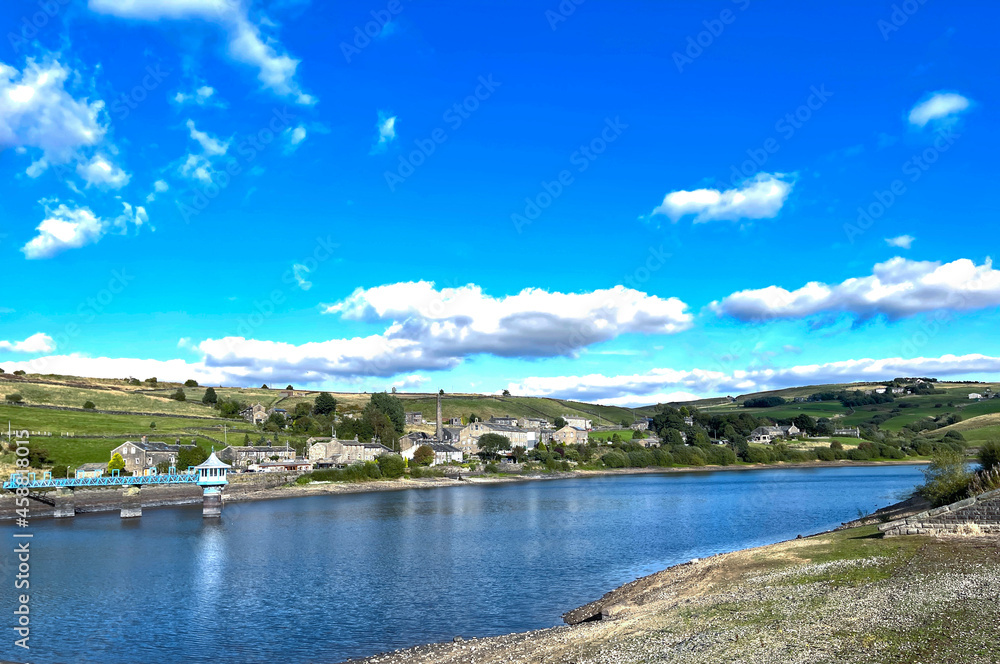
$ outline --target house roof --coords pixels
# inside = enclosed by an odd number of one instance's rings
[[[82,471],[98,470],[102,470],[107,468],[107,464],[103,463],[85,463],[77,467],[77,471],[84,470]]]
[[[132,445],[146,452],[169,452],[176,453],[183,449],[191,449],[196,445],[185,444],[181,445],[173,444],[168,444],[161,441],[127,441],[122,445]]]

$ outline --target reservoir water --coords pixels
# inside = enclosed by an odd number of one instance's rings
[[[200,662],[326,664],[415,644],[547,627],[561,623],[561,614],[635,578],[696,557],[770,543],[822,531],[898,500],[923,480],[917,465],[631,475],[303,498],[226,505],[221,521],[202,520],[199,507],[147,509],[141,519],[121,520],[116,513],[31,522],[31,651],[17,649],[9,626],[0,658],[35,664],[90,662],[125,664]],[[7,524],[7,552],[0,559],[4,577],[2,604],[8,626],[15,605],[13,524]]]

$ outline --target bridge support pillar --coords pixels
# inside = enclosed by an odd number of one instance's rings
[[[54,497],[54,518],[75,517],[75,512],[74,491],[69,488],[61,488],[56,490]]]
[[[126,518],[141,517],[142,513],[142,505],[140,491],[140,486],[132,485],[124,488],[122,496],[121,518]]]
[[[222,505],[222,488],[217,487],[205,487],[203,494],[203,518],[217,518],[221,517]]]

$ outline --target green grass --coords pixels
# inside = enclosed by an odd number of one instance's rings
[[[252,429],[246,422],[219,419],[211,420],[176,417],[110,415],[83,411],[65,411],[15,406],[0,404],[0,422],[9,421],[13,428],[34,431],[47,431],[58,437],[61,433],[80,434],[133,434],[142,432],[148,435],[165,435],[171,432],[181,432],[191,428],[214,427],[221,433],[223,423],[227,424],[231,429],[238,428]],[[156,429],[150,427],[151,421],[156,423]]]

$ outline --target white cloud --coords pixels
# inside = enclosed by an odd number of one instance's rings
[[[920,127],[924,127],[930,122],[943,120],[966,111],[971,105],[969,99],[957,93],[935,92],[928,98],[917,104],[911,109],[908,119],[911,124]]]
[[[438,290],[428,281],[357,290],[347,299],[327,307],[325,311],[348,319],[388,324],[383,333],[360,337],[315,342],[298,345],[239,337],[203,340],[198,346],[207,366],[239,371],[257,381],[284,380],[313,381],[368,376],[383,377],[456,367],[466,358],[477,354],[532,358],[573,355],[582,349],[627,334],[671,334],[690,328],[693,318],[677,298],[664,299],[622,287],[579,294],[550,293],[536,288],[503,298],[488,297],[475,285]]]
[[[396,137],[395,124],[398,116],[389,116],[383,112],[379,112],[376,126],[378,133],[376,141],[371,150],[372,154],[383,152],[386,148]]]
[[[94,11],[127,19],[154,21],[165,19],[200,19],[222,26],[228,37],[228,53],[234,60],[258,69],[258,79],[263,86],[278,95],[293,98],[297,103],[309,105],[315,103],[315,99],[302,91],[295,77],[299,61],[289,56],[275,37],[262,34],[261,26],[273,27],[273,23],[265,17],[260,17],[256,23],[250,17],[251,3],[232,0],[89,0],[89,8]]]
[[[13,341],[0,340],[0,351],[5,351],[17,353],[39,353],[50,352],[55,349],[56,345],[52,337],[46,334],[39,332],[21,341]]]
[[[680,190],[667,194],[662,204],[653,210],[653,215],[665,215],[675,222],[686,215],[695,215],[694,222],[698,223],[719,220],[762,219],[775,217],[779,213],[792,189],[794,183],[783,174],[760,173],[753,178],[744,182],[738,187],[722,191],[716,189]]]
[[[215,106],[225,106],[222,102],[214,100],[216,90],[210,86],[202,85],[189,93],[179,92],[175,94],[174,101],[180,104],[186,104],[190,103],[202,106],[210,105]]]
[[[119,189],[129,183],[130,176],[103,155],[97,153],[90,161],[78,163],[76,170],[77,174],[85,180],[88,185],[102,185],[112,189]]]
[[[946,355],[936,358],[909,358],[862,359],[780,368],[748,369],[728,372],[698,369],[682,370],[659,368],[640,374],[609,376],[598,374],[579,376],[533,377],[508,384],[509,391],[518,394],[595,402],[609,405],[634,406],[670,401],[680,401],[714,396],[733,395],[805,385],[888,380],[898,376],[945,376],[990,374],[1000,372],[1000,358],[977,354],[960,356]]]
[[[295,151],[298,147],[307,137],[307,129],[302,125],[297,125],[299,126],[286,128],[282,134],[285,138],[286,144],[284,150],[285,154],[289,154]]]
[[[907,235],[902,235],[897,237],[884,239],[889,246],[907,249],[910,249],[915,239],[913,236]]]
[[[123,234],[133,225],[137,230],[148,223],[148,217],[143,207],[135,207],[123,202],[124,212],[111,221],[97,216],[87,207],[71,207],[57,201],[52,201],[57,204],[53,210],[46,202],[46,217],[37,227],[38,234],[20,249],[27,259],[46,259],[51,258],[66,250],[77,248],[96,243],[105,235],[113,230]]]
[[[208,133],[198,130],[193,120],[188,119],[186,125],[189,129],[190,137],[202,148],[200,153],[190,152],[179,167],[180,174],[185,177],[195,179],[207,184],[212,181],[213,170],[211,158],[225,155],[228,151],[229,141],[223,141]]]
[[[746,321],[782,318],[802,318],[824,313],[849,313],[864,319],[883,314],[892,320],[937,310],[964,311],[1000,306],[1000,271],[994,270],[990,258],[981,266],[968,259],[961,259],[948,263],[925,261],[921,262],[897,257],[874,267],[872,275],[848,279],[834,286],[812,281],[794,292],[777,286],[737,292],[710,306],[719,313]]]
[[[166,181],[161,179],[154,182],[153,187],[154,191],[147,195],[146,200],[148,202],[153,202],[156,198],[156,194],[163,193],[169,190],[169,185]]]
[[[308,267],[297,263],[293,265],[293,275],[300,289],[307,291],[311,288],[313,284],[305,278],[310,271]]]
[[[193,120],[188,119],[186,123],[191,137],[201,146],[205,154],[212,156],[219,156],[223,155],[227,152],[229,145],[228,141],[224,142],[209,134],[198,130]]]
[[[32,178],[38,177],[52,166],[60,167],[74,161],[79,162],[76,171],[90,183],[118,188],[128,182],[128,176],[105,155],[86,155],[105,145],[107,130],[105,106],[102,100],[90,100],[93,90],[85,91],[77,98],[67,87],[67,83],[83,79],[78,73],[60,64],[52,55],[40,61],[28,58],[22,71],[0,62],[0,148],[13,147],[21,154],[39,151],[26,172]]]

